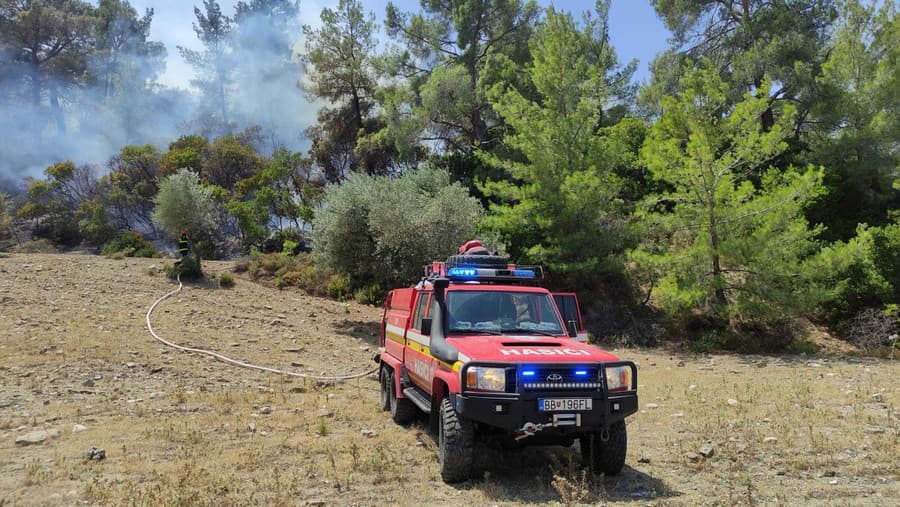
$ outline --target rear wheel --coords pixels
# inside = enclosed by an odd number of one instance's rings
[[[392,388],[390,374],[391,370],[386,366],[382,366],[380,374],[380,401],[382,410],[386,411],[390,410],[390,392]]]
[[[447,483],[461,482],[470,478],[474,464],[474,426],[472,422],[460,417],[453,407],[449,398],[445,397],[441,402],[439,414],[440,418],[438,431],[439,455],[441,474],[442,479]]]
[[[598,474],[613,475],[619,474],[624,466],[627,450],[627,432],[625,422],[620,420],[609,427],[609,438],[604,442],[599,432],[590,434],[580,437],[580,446],[583,459],[593,472]]]
[[[394,378],[394,372],[392,369],[389,374],[389,406],[392,419],[398,424],[405,425],[411,423],[415,418],[417,414],[417,409],[410,399],[404,398],[398,398]]]

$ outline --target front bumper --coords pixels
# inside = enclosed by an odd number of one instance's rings
[[[515,393],[485,393],[467,392],[451,395],[451,401],[459,414],[472,421],[510,432],[520,432],[528,425],[541,425],[543,433],[550,432],[560,434],[577,434],[598,431],[624,419],[638,410],[636,367],[633,374],[631,390],[620,392],[609,392],[605,387],[591,391],[568,392],[536,390],[529,391],[519,390]],[[544,398],[588,398],[592,400],[591,410],[547,412],[539,410],[539,400]],[[629,365],[633,367],[633,363],[623,363]]]

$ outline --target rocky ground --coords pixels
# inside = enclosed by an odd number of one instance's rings
[[[231,367],[208,358],[174,351],[153,340],[143,318],[151,303],[174,287],[159,271],[165,261],[148,259],[111,260],[93,255],[0,255],[0,504],[29,505],[251,505],[511,505],[534,504],[724,505],[736,504],[893,505],[900,503],[900,382],[900,362],[833,356],[679,356],[660,350],[619,350],[615,353],[639,363],[641,411],[629,420],[629,452],[625,471],[618,477],[593,478],[580,468],[577,448],[539,448],[503,453],[483,448],[479,455],[481,478],[448,487],[439,478],[434,439],[424,420],[406,428],[394,425],[378,405],[378,386],[374,375],[337,384],[297,379]],[[239,277],[235,288],[221,289],[214,281],[192,285],[157,307],[152,325],[162,337],[186,345],[212,349],[236,359],[311,374],[350,374],[370,369],[380,309],[264,287]],[[227,270],[231,264],[208,262],[210,272]]]

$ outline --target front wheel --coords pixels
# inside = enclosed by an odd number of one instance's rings
[[[580,437],[580,446],[583,459],[593,472],[598,474],[613,475],[619,474],[624,466],[627,450],[627,432],[625,422],[620,421],[610,426],[607,440],[603,441],[600,432],[588,434]]]
[[[441,477],[447,483],[461,482],[470,478],[474,464],[474,426],[472,422],[460,417],[451,404],[449,397],[445,397],[441,402],[440,406],[438,436]]]

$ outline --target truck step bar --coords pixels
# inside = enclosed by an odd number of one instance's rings
[[[414,387],[408,387],[403,390],[403,394],[409,399],[421,410],[426,414],[430,414],[431,410],[431,403],[429,398],[424,395]]]

